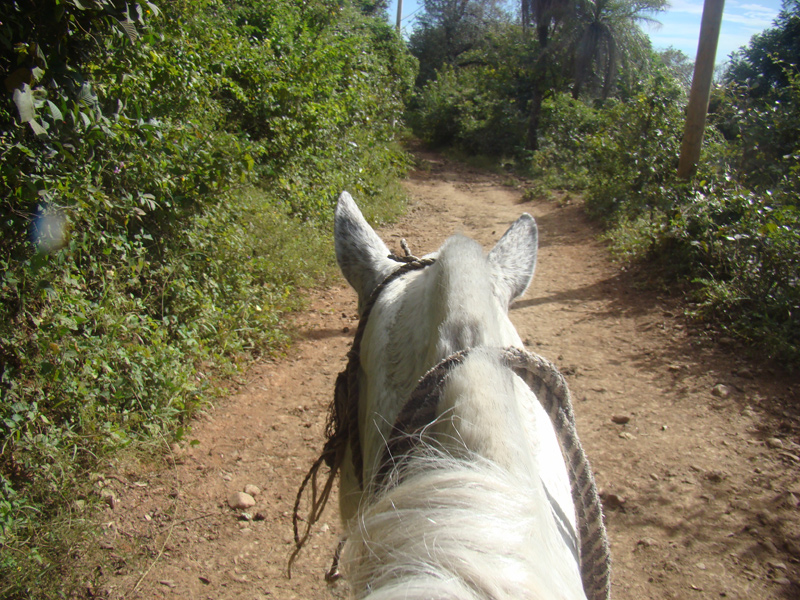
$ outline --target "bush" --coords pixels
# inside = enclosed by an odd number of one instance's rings
[[[389,25],[339,1],[195,0],[154,4],[98,0],[64,1],[51,14],[23,1],[2,6],[0,61],[27,71],[18,93],[0,101],[0,437],[0,598],[63,596],[73,583],[67,563],[73,527],[74,499],[103,458],[123,448],[186,435],[185,423],[195,408],[216,393],[212,382],[258,354],[280,351],[289,339],[285,314],[301,305],[299,290],[323,280],[333,261],[327,234],[337,193],[348,188],[385,215],[399,210],[401,200],[395,180],[408,161],[395,139],[404,98],[414,79],[414,63]],[[58,43],[39,43],[56,30]]]
[[[468,154],[499,157],[515,155],[524,141],[525,121],[513,105],[495,86],[496,72],[492,67],[477,67],[457,69],[445,66],[438,74],[437,78],[428,82],[415,98],[415,109],[410,118],[413,129],[425,142],[434,146],[452,146]]]
[[[606,114],[607,124],[588,140],[592,178],[587,197],[587,208],[610,227],[609,238],[616,253],[628,260],[651,260],[662,264],[668,276],[692,282],[699,309],[696,315],[715,322],[770,355],[791,364],[800,361],[800,330],[796,317],[800,308],[800,241],[797,200],[797,169],[787,168],[778,160],[772,161],[780,175],[771,179],[778,184],[770,191],[753,184],[758,175],[745,170],[737,182],[726,159],[735,154],[712,127],[707,128],[701,165],[695,183],[677,181],[676,172],[683,120],[664,81],[654,78],[632,101],[614,106]],[[759,130],[756,124],[745,128],[752,136]],[[774,119],[786,119],[785,110],[779,115],[773,111]]]
[[[588,141],[604,127],[608,118],[604,112],[572,98],[570,94],[559,93],[543,102],[540,126],[541,133],[538,150],[532,153],[526,161],[528,176],[543,180],[548,185],[565,189],[585,189],[589,184],[589,177],[595,165],[588,150]]]

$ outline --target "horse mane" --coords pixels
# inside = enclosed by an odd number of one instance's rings
[[[551,505],[540,471],[525,458],[525,433],[512,371],[500,368],[500,359],[490,351],[476,349],[463,363],[451,371],[442,391],[438,416],[419,433],[407,435],[415,440],[401,456],[390,456],[393,466],[387,475],[376,478],[367,490],[358,516],[349,526],[348,539],[343,552],[342,568],[357,598],[458,598],[462,599],[549,598],[584,598],[576,559],[565,550],[551,514]],[[495,419],[494,429],[506,432],[488,446],[476,440],[475,435]],[[505,444],[511,436],[517,443]]]
[[[355,597],[382,600],[391,598],[416,599],[458,599],[462,600],[526,598],[547,599],[584,597],[574,562],[562,558],[548,540],[560,539],[546,515],[550,508],[539,479],[522,480],[494,462],[472,453],[456,458],[428,444],[423,444],[400,462],[389,478],[390,484],[380,490],[351,526],[342,556],[341,566]]]

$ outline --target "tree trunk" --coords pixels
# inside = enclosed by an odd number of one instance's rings
[[[403,0],[398,0],[397,12],[396,25],[396,29],[398,32],[401,30],[402,10]]]
[[[699,160],[709,101],[718,41],[725,0],[705,0],[696,60],[685,125],[677,176],[687,181],[693,177]]]
[[[541,82],[535,81],[531,102],[531,106],[529,118],[526,147],[529,150],[535,151],[539,149],[538,138],[538,132],[544,93],[543,95],[541,88]]]

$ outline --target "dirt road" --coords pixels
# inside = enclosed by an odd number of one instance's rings
[[[511,317],[529,349],[557,362],[571,385],[580,434],[604,497],[613,561],[613,598],[620,599],[800,598],[800,430],[798,386],[765,366],[746,362],[729,341],[705,340],[686,325],[676,300],[638,289],[633,279],[613,266],[577,201],[566,198],[520,204],[521,191],[503,186],[500,177],[468,170],[429,156],[406,183],[412,201],[406,219],[380,232],[391,248],[399,252],[399,238],[406,238],[416,255],[435,250],[450,233],[463,232],[490,248],[521,211],[533,214],[540,228],[539,262],[530,291],[512,307]],[[284,573],[292,546],[291,515],[295,492],[321,445],[327,406],[356,326],[355,294],[343,283],[315,295],[312,309],[298,318],[303,337],[284,360],[254,366],[240,390],[196,421],[191,436],[199,444],[175,450],[175,463],[147,473],[133,464],[99,483],[115,494],[99,546],[109,561],[90,592],[102,598],[319,599],[346,597],[342,583],[330,588],[322,579],[336,545],[339,528],[333,499],[289,580]],[[227,497],[249,484],[261,488],[247,521],[227,505]]]

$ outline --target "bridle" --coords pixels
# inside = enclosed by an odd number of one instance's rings
[[[593,475],[577,434],[569,390],[566,381],[555,365],[542,357],[519,348],[509,347],[487,349],[526,383],[544,408],[552,422],[569,474],[572,499],[575,506],[578,526],[578,540],[570,542],[575,537],[567,520],[545,488],[565,542],[577,552],[584,590],[589,600],[608,600],[610,596],[610,558],[607,535],[603,521],[602,508]],[[294,560],[308,538],[313,524],[319,519],[330,494],[336,474],[341,467],[348,447],[360,486],[364,488],[364,464],[358,427],[359,378],[361,341],[372,309],[381,293],[392,282],[406,273],[433,265],[435,258],[414,258],[402,240],[407,257],[389,256],[401,264],[374,289],[364,307],[348,357],[348,365],[338,376],[326,426],[326,442],[320,455],[309,470],[298,492],[293,515],[293,522],[296,547],[289,560],[289,574]],[[397,459],[409,456],[420,441],[426,428],[436,420],[441,392],[450,373],[467,358],[472,349],[465,349],[445,358],[422,377],[399,413],[387,441],[374,481],[381,483],[398,468]],[[298,526],[300,501],[309,485],[311,489],[311,506],[304,533],[300,535]],[[316,476],[323,463],[330,467],[324,483],[319,487]],[[332,578],[337,567],[340,545],[328,576]]]

